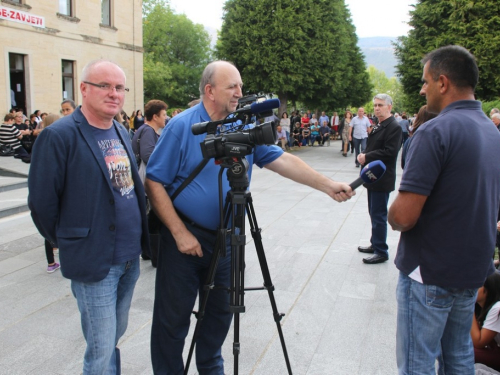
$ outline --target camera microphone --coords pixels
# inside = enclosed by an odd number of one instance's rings
[[[370,184],[375,182],[379,180],[384,174],[386,170],[385,164],[381,161],[377,160],[369,163],[362,169],[359,177],[353,182],[349,186],[354,190],[360,186],[364,183]]]
[[[234,112],[236,114],[258,114],[267,115],[267,114],[271,115],[273,109],[279,108],[280,104],[280,99],[269,99],[262,102],[255,102],[249,105],[247,105],[239,109]]]

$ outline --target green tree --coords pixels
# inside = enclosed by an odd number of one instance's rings
[[[273,94],[277,95],[281,102],[280,113],[286,110],[287,101],[295,102],[299,101],[310,108],[336,108],[366,102],[371,92],[362,54],[357,46],[357,40],[348,9],[343,0],[228,0],[225,4],[225,11],[223,23],[216,49],[217,56],[235,63],[241,73],[247,92]]]
[[[210,59],[211,53],[209,36],[202,25],[193,23],[184,15],[175,14],[166,1],[157,0],[143,2],[143,12],[144,77],[145,101],[152,99],[161,99],[168,103],[171,107],[176,106],[185,107],[188,102],[199,97],[198,86],[202,71]]]
[[[500,64],[498,64],[498,49],[500,45],[500,2],[492,0],[419,0],[410,13],[411,17],[409,24],[413,27],[407,36],[400,37],[395,44],[395,53],[398,60],[397,70],[413,111],[417,110],[421,105],[425,103],[425,99],[419,96],[422,72],[421,60],[425,54],[439,47],[452,44],[460,45],[471,51],[477,59],[480,77],[476,92],[479,99],[486,100],[497,99],[500,95]]]
[[[370,99],[364,106],[365,111],[371,113],[373,112],[373,101],[371,100],[377,93],[385,93],[391,96],[393,100],[393,111],[400,112],[406,110],[406,95],[404,94],[402,84],[394,77],[388,78],[384,72],[375,68],[374,66],[370,65],[367,70],[373,88],[371,94],[372,94]]]

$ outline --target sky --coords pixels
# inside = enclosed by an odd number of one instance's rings
[[[413,9],[410,5],[416,3],[418,0],[345,0],[346,3],[350,10],[353,22],[356,28],[356,31],[359,38],[380,36],[395,37],[408,34],[409,26],[405,23],[409,21],[409,11]],[[177,13],[183,13],[195,23],[202,24],[208,28],[219,30],[222,23],[222,10],[225,0],[170,0],[171,8]]]

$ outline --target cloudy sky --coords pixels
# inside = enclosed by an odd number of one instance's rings
[[[413,9],[410,5],[416,3],[416,0],[345,0],[351,12],[353,22],[356,28],[358,37],[388,36],[391,37],[406,35],[409,29],[408,25],[405,23],[409,21],[409,11]],[[212,0],[208,1],[192,0],[170,0],[171,7],[178,13],[185,13],[193,22],[202,24],[209,28],[216,29],[220,29],[222,21],[222,8],[225,0]]]

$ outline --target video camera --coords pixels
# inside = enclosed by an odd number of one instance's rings
[[[251,128],[250,124],[253,115],[258,115],[263,117],[273,115],[273,109],[280,107],[280,103],[279,99],[271,99],[258,101],[260,98],[254,95],[239,98],[239,108],[224,119],[194,124],[191,129],[193,134],[196,135],[207,133],[204,141],[200,143],[202,151],[203,157],[207,159],[212,158],[218,159],[226,157],[242,157],[251,154],[254,146],[261,145],[271,145],[275,144],[277,139],[276,126],[274,122],[267,122],[261,125],[257,125]],[[225,124],[233,124],[227,128],[229,129],[223,130]]]

